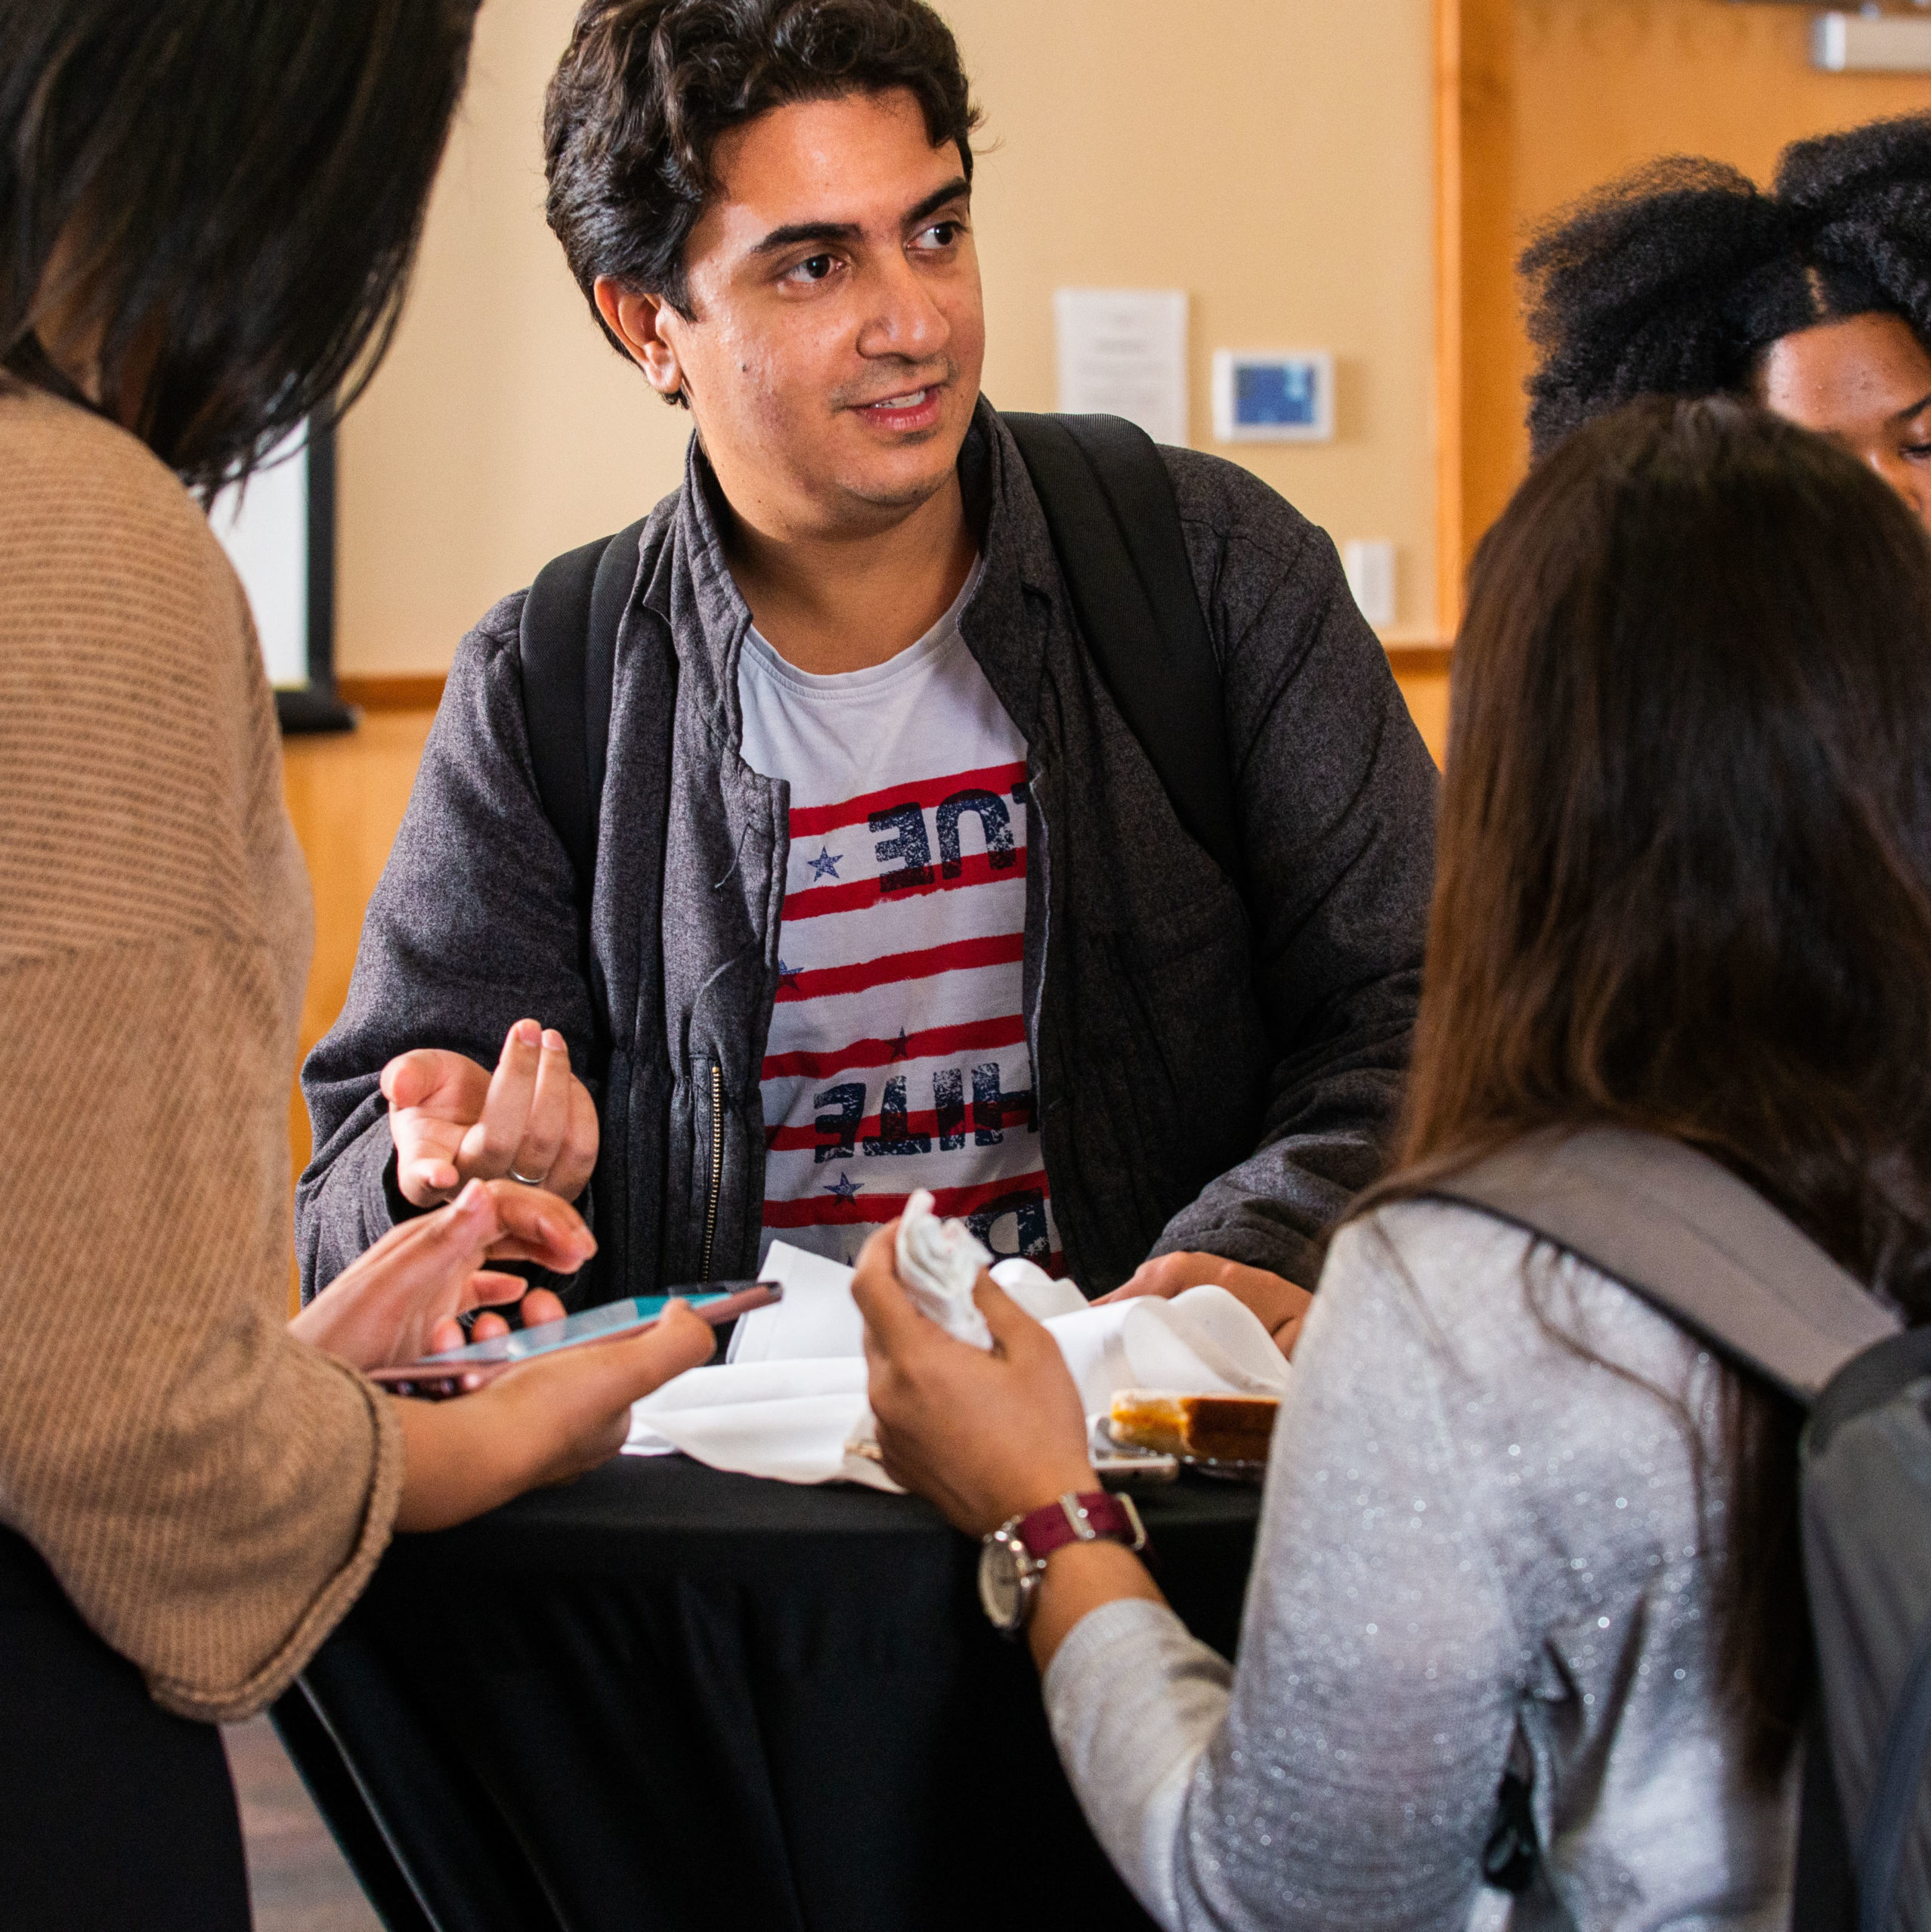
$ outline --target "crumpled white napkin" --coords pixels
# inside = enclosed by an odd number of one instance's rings
[[[993,1256],[960,1220],[941,1220],[934,1214],[935,1197],[927,1189],[914,1190],[899,1219],[895,1243],[896,1273],[914,1306],[958,1338],[986,1351],[993,1346],[991,1333],[973,1296],[979,1273],[992,1267]]]
[[[650,1454],[679,1450],[714,1467],[805,1485],[846,1479],[891,1491],[898,1488],[877,1464],[849,1446],[871,1435],[861,1319],[849,1294],[850,1269],[776,1243],[762,1274],[784,1283],[784,1301],[740,1319],[727,1364],[690,1370],[633,1406],[627,1454]],[[1121,1388],[1156,1388],[1195,1393],[1283,1394],[1290,1371],[1262,1324],[1233,1297],[1217,1286],[1196,1286],[1169,1302],[1147,1297],[1100,1308],[1088,1306],[1072,1283],[1054,1280],[1029,1262],[1007,1260],[992,1269],[995,1280],[1055,1336],[1090,1415],[1103,1412]]]
[[[727,1359],[731,1364],[803,1358],[862,1356],[863,1323],[849,1290],[853,1271],[843,1265],[781,1242],[774,1243],[760,1271],[760,1278],[782,1286],[783,1300],[740,1318],[734,1330]],[[1039,1321],[1087,1310],[1088,1304],[1070,1280],[1056,1280],[1032,1262],[1017,1258],[1003,1260],[990,1268],[993,1280],[1027,1313]]]
[[[1042,1324],[1059,1316],[1087,1311],[1090,1305],[1075,1284],[1069,1279],[1052,1277],[1032,1262],[1022,1258],[1009,1258],[995,1265],[989,1271],[995,1283],[1026,1313]]]

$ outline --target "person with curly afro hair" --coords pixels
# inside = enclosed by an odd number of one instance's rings
[[[1711,160],[1678,156],[1657,161],[1564,210],[1536,235],[1518,263],[1528,286],[1528,324],[1540,361],[1528,384],[1532,450],[1537,461],[1570,430],[1644,394],[1742,396],[1831,438],[1882,477],[1931,528],[1931,113],[1918,113],[1802,141],[1784,149],[1767,194],[1738,171]]]

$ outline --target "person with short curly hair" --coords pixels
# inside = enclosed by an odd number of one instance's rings
[[[1532,450],[1538,460],[1574,427],[1644,394],[1745,396],[1837,441],[1883,478],[1931,526],[1931,115],[1917,113],[1799,141],[1784,149],[1767,193],[1732,167],[1682,156],[1657,161],[1564,210],[1536,236],[1518,264],[1529,286],[1528,322],[1540,359],[1528,385]]]

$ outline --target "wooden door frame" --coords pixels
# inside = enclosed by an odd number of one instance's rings
[[[1451,640],[1459,625],[1465,571],[1476,539],[1505,502],[1514,481],[1514,450],[1494,429],[1520,412],[1520,399],[1496,393],[1505,376],[1481,345],[1503,337],[1512,326],[1515,0],[1434,0],[1435,342],[1437,604],[1440,635]]]

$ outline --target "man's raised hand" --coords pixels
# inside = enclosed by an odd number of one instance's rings
[[[418,1208],[431,1208],[448,1200],[469,1180],[510,1178],[543,1187],[568,1202],[579,1196],[593,1170],[599,1142],[596,1103],[571,1070],[568,1048],[561,1034],[525,1018],[510,1027],[494,1074],[464,1055],[443,1049],[419,1048],[391,1060],[380,1076],[398,1156],[398,1183],[404,1197]]]

